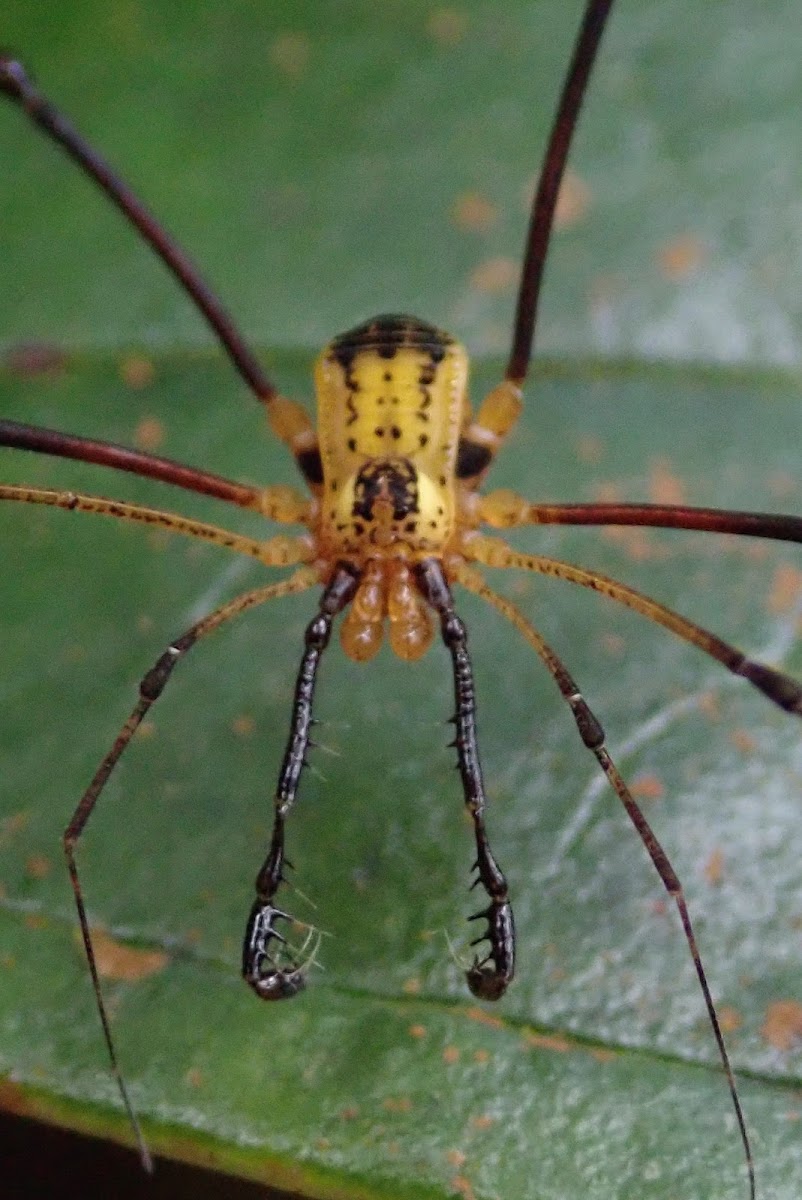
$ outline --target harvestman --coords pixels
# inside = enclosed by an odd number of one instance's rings
[[[272,836],[244,937],[242,975],[260,998],[294,997],[304,985],[304,966],[278,926],[292,919],[276,902],[286,869],[284,826],[305,764],[317,670],[337,615],[344,612],[339,638],[348,657],[367,662],[378,650],[386,633],[396,655],[412,662],[427,652],[438,624],[453,667],[455,749],[476,845],[474,886],[483,889],[487,905],[472,918],[485,924],[474,945],[486,944],[465,973],[471,993],[487,1001],[501,998],[514,975],[515,932],[506,879],[491,850],[485,825],[486,800],[477,744],[474,686],[465,626],[455,610],[451,587],[456,582],[502,612],[539,656],[574,715],[579,734],[614,788],[679,912],[727,1080],[748,1167],[750,1196],[756,1196],[753,1158],[735,1082],[679,880],[605,746],[603,730],[562,661],[517,607],[488,587],[480,567],[512,568],[557,577],[593,590],[653,620],[751,683],[783,710],[802,716],[802,688],[787,675],[750,659],[724,641],[652,599],[595,571],[511,548],[498,536],[481,532],[530,525],[629,525],[688,529],[802,542],[802,518],[677,506],[634,504],[537,504],[504,489],[483,494],[479,488],[521,409],[521,389],[529,369],[541,282],[557,195],[571,139],[612,0],[590,0],[586,8],[545,155],[528,231],[510,355],[503,380],[472,413],[466,392],[467,353],[451,336],[415,317],[382,314],[331,340],[314,366],[319,419],[315,428],[303,407],[277,393],[222,306],[177,245],[118,177],[41,94],[18,61],[0,58],[0,88],[99,185],[167,265],[209,323],[236,369],[265,409],[270,428],[292,453],[307,487],[305,494],[285,486],[249,487],[182,464],[99,441],[6,421],[0,422],[0,445],[95,463],[169,483],[259,513],[272,522],[302,525],[302,534],[255,540],[175,514],[75,492],[2,484],[0,499],[107,515],[156,526],[254,557],[266,566],[295,568],[287,578],[246,592],[200,620],[173,642],[140,683],[139,699],[77,806],[63,839],[82,935],[110,1061],[146,1167],[151,1163],[118,1066],[75,859],[76,846],[111,771],[182,657],[209,633],[242,612],[276,598],[322,586],[315,615],[306,628],[288,741],[278,779]]]

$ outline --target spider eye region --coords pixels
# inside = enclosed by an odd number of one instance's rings
[[[407,458],[370,460],[359,470],[353,485],[353,517],[375,522],[378,518],[379,507],[384,506],[395,521],[400,521],[410,515],[419,513],[418,473],[414,465]]]
[[[329,494],[323,512],[324,543],[335,553],[360,567],[373,558],[414,558],[440,553],[454,530],[454,504],[452,494],[408,459],[369,459],[354,473]]]

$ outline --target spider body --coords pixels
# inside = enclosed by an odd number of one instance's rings
[[[317,445],[306,457],[309,484],[319,499],[314,526],[315,548],[323,563],[348,562],[362,578],[341,629],[341,642],[348,656],[366,662],[379,650],[387,623],[391,648],[401,659],[416,660],[427,650],[434,636],[428,609],[411,568],[432,556],[441,561],[459,553],[463,531],[475,517],[469,500],[491,459],[500,435],[487,422],[499,416],[499,394],[473,423],[467,394],[468,358],[465,350],[453,337],[412,316],[380,315],[335,338],[321,353],[314,370],[318,404]],[[505,430],[521,404],[518,389],[510,384],[498,389],[507,405]]]

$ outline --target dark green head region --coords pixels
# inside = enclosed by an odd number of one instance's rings
[[[391,360],[401,348],[414,348],[425,352],[435,364],[442,360],[448,347],[454,344],[454,339],[448,334],[417,318],[402,314],[381,314],[336,337],[330,345],[330,352],[343,369],[347,370],[358,353],[367,350],[376,351],[380,356]]]

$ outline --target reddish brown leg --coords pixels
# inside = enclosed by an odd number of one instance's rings
[[[681,529],[757,537],[802,543],[802,518],[786,514],[774,514],[668,505],[610,503],[544,504],[530,502],[513,491],[500,489],[478,498],[479,519],[494,528],[505,529],[526,525],[642,526],[669,529]]]
[[[42,132],[62,147],[84,173],[96,183],[167,266],[212,329],[234,366],[255,396],[264,404],[274,433],[288,445],[305,477],[309,481],[318,473],[319,465],[316,436],[309,417],[300,405],[281,396],[263,371],[229,314],[182,249],[118,175],[38,89],[21,63],[4,55],[0,55],[0,93],[19,106]]]

